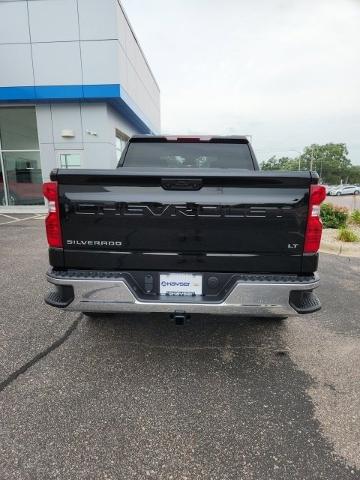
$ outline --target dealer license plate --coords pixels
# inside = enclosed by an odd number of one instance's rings
[[[160,295],[187,296],[198,295],[202,295],[202,275],[198,274],[182,273],[169,273],[167,274],[160,274]]]

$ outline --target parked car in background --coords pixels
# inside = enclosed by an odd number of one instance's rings
[[[328,195],[336,195],[338,196],[343,195],[347,195],[352,194],[356,195],[360,194],[360,187],[356,185],[339,185],[335,187],[333,187],[328,191]]]
[[[341,190],[342,186],[343,187],[342,185],[338,185],[334,186],[335,185],[329,185],[326,190],[327,195],[336,195],[336,191]]]

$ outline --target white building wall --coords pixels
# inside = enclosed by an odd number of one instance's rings
[[[1,67],[0,87],[25,86],[29,87],[87,85],[101,85],[118,84],[124,93],[125,98],[129,97],[135,109],[153,131],[160,131],[159,89],[130,25],[118,0],[28,0],[0,1],[0,63]]]
[[[0,0],[0,105],[36,105],[41,164],[44,180],[48,179],[50,170],[59,166],[58,157],[60,152],[81,152],[83,166],[87,168],[112,168],[116,166],[115,135],[116,129],[128,136],[147,131],[160,132],[160,99],[159,88],[119,1],[113,0]],[[73,130],[74,137],[65,138],[62,134],[63,130]]]
[[[120,116],[112,107],[105,103],[83,103],[72,103],[40,104],[36,106],[36,111],[43,177],[46,181],[52,169],[59,167],[59,154],[72,152],[81,154],[83,168],[115,168],[117,164],[115,145],[116,129],[129,137],[136,133],[130,122]],[[74,134],[73,138],[62,138],[62,130],[71,130]]]

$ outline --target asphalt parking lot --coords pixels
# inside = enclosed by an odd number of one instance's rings
[[[111,317],[90,321],[80,315],[55,310],[43,304],[43,296],[48,287],[43,277],[48,265],[42,215],[16,215],[13,219],[0,216],[0,292],[1,297],[0,392],[0,480],[17,479],[183,479],[267,479],[360,479],[360,303],[359,298],[360,260],[322,254],[321,261],[322,284],[319,291],[324,308],[317,314],[275,322],[268,320],[195,316],[186,327],[177,327],[163,315]]]
[[[326,198],[325,202],[328,203],[332,203],[332,204],[340,207],[344,207],[351,211],[358,209],[360,209],[360,195],[355,195],[333,196],[329,196],[329,194]]]

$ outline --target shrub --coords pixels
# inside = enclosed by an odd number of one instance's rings
[[[359,241],[359,237],[352,231],[349,229],[344,227],[339,229],[338,237],[338,240],[340,240],[344,242],[355,242]]]
[[[354,224],[359,225],[360,225],[360,210],[358,209],[356,210],[354,210],[351,215],[351,220]]]
[[[349,214],[347,208],[343,207],[338,207],[331,204],[325,203],[321,205],[321,218],[323,222],[324,228],[335,228],[333,229],[341,228],[346,226]]]

